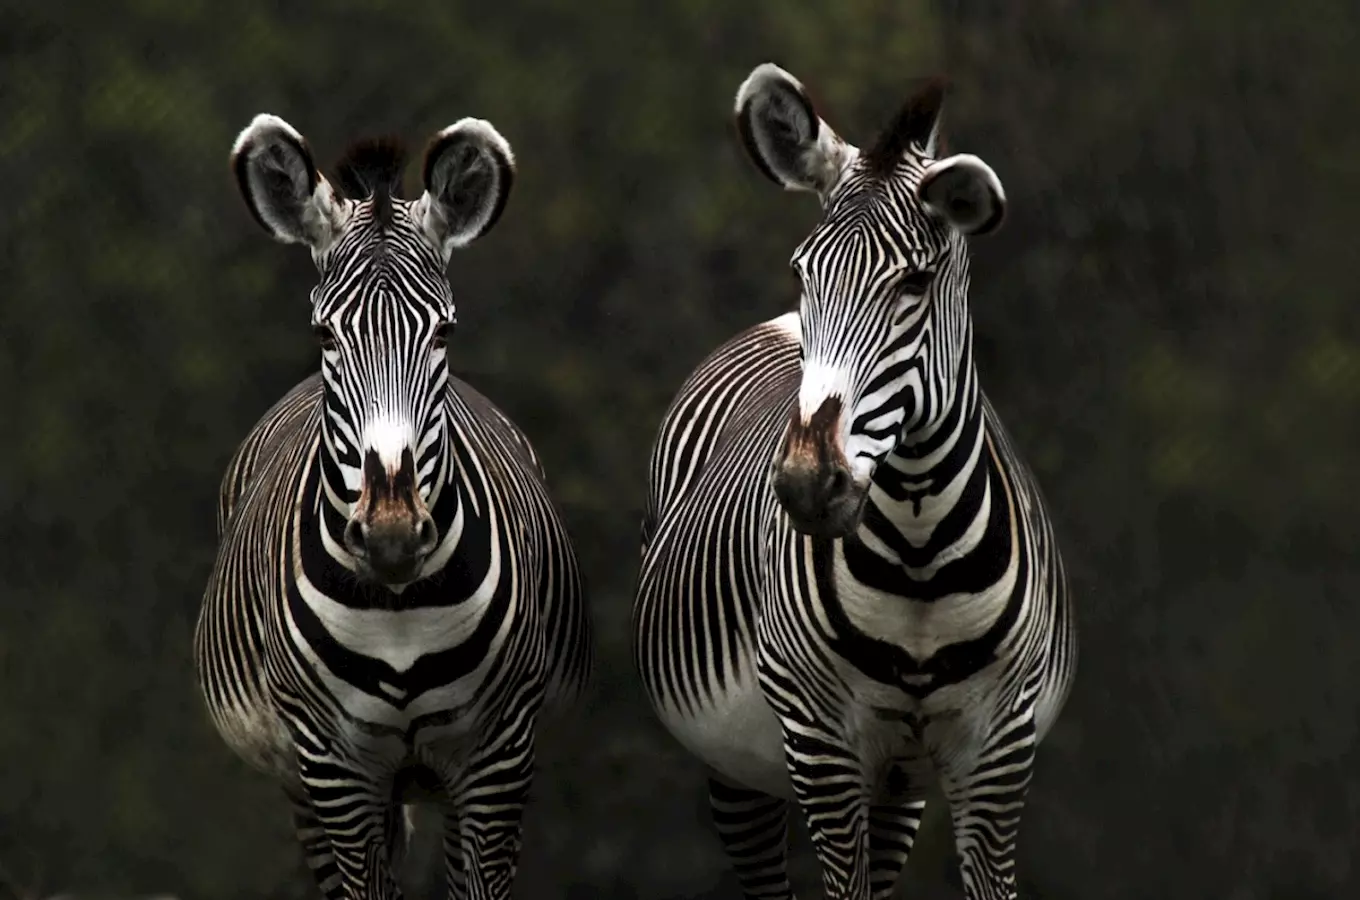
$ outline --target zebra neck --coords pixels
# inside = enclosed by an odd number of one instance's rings
[[[945,398],[947,403],[927,428],[903,436],[894,449],[877,468],[873,478],[874,496],[881,498],[877,506],[890,522],[914,529],[935,524],[954,507],[960,498],[959,491],[979,466],[986,464],[984,411],[974,367],[970,363],[962,368],[956,390]]]
[[[1008,511],[1012,492],[1009,481],[998,462],[988,428],[986,408],[971,359],[965,359],[952,398],[929,431],[906,436],[875,472],[863,523],[855,536],[846,541],[846,557],[858,580],[923,601],[954,594],[980,592],[996,582],[1010,564],[1015,537]]]

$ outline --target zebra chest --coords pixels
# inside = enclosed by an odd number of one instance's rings
[[[917,599],[910,576],[901,575],[902,593],[887,589],[881,576],[872,584],[865,583],[846,562],[840,546],[822,557],[814,604],[829,642],[830,657],[840,679],[867,709],[889,709],[905,712],[929,712],[918,701],[958,708],[953,699],[940,699],[984,680],[1001,653],[1008,625],[1013,620],[1014,578],[1004,577],[978,591],[936,595],[927,600]]]
[[[917,664],[926,664],[940,651],[949,646],[975,640],[986,634],[1002,615],[1013,590],[1013,582],[1004,579],[979,592],[961,593],[923,601],[865,584],[856,578],[842,559],[837,559],[833,575],[834,597],[822,599],[834,603],[843,617],[843,624],[855,633],[883,642],[904,653]],[[903,587],[907,588],[910,583],[904,576]]]
[[[968,758],[985,730],[1008,667],[999,646],[1016,585],[1014,577],[1004,577],[980,591],[941,595],[925,601],[861,582],[838,553],[828,582],[834,593],[819,598],[832,630],[838,678],[847,693],[843,724],[869,762],[884,766],[885,786],[897,782],[911,787],[898,799],[920,799],[919,792],[939,763]]]
[[[464,644],[477,627],[483,610],[470,603],[456,606],[408,610],[352,609],[327,599],[310,605],[325,631],[338,646],[358,656],[384,664],[398,676],[409,673],[420,659]]]
[[[340,715],[381,726],[403,727],[423,717],[465,712],[477,696],[487,656],[484,644],[503,636],[500,629],[486,628],[491,596],[476,595],[453,605],[400,609],[353,607],[316,589],[305,578],[297,581],[297,590],[288,603],[288,627],[292,644],[340,709]]]

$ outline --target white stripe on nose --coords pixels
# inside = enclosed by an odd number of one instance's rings
[[[389,473],[394,473],[400,468],[403,452],[414,445],[414,429],[408,421],[380,415],[369,421],[365,427],[364,436],[365,450],[374,450]]]
[[[840,367],[829,366],[814,360],[805,362],[799,392],[799,410],[802,421],[807,422],[827,399],[833,397],[843,401],[848,394],[848,372]]]

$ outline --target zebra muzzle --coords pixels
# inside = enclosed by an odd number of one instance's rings
[[[828,398],[805,423],[795,411],[787,431],[782,451],[774,466],[772,485],[776,497],[796,530],[809,536],[832,538],[843,537],[858,528],[867,494],[867,486],[858,486],[837,440],[841,406],[837,398]]]

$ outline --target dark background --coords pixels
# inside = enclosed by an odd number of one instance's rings
[[[517,895],[523,898],[737,898],[708,822],[699,769],[656,724],[636,687],[626,641],[648,449],[666,403],[688,370],[720,340],[794,302],[785,262],[818,215],[812,197],[780,193],[742,157],[729,114],[735,88],[756,63],[774,59],[808,84],[826,119],[853,143],[868,144],[919,75],[944,70],[956,84],[945,114],[951,147],[984,156],[1002,177],[1012,205],[1003,232],[975,242],[973,299],[983,382],[1047,491],[1076,589],[1083,651],[1074,695],[1041,751],[1019,862],[1028,900],[1305,899],[1359,896],[1360,790],[1360,558],[1355,517],[1360,401],[1356,205],[1360,197],[1360,5],[1348,0],[1120,0],[742,2],[699,0],[289,2],[192,0],[0,2],[0,42],[0,490],[0,897],[303,897],[283,796],[232,756],[210,728],[191,674],[190,636],[214,550],[214,497],[225,460],[263,410],[318,363],[305,300],[315,277],[305,249],[275,246],[247,215],[225,163],[233,137],[260,110],[283,116],[307,136],[324,166],[354,137],[396,130],[418,149],[432,132],[467,114],[491,119],[515,147],[520,174],[501,225],[450,265],[461,314],[454,363],[524,425],[541,453],[589,577],[602,657],[596,697],[574,730],[545,747]],[[928,818],[905,896],[951,898],[947,833],[938,804]],[[808,886],[817,873],[803,853],[796,874]]]

